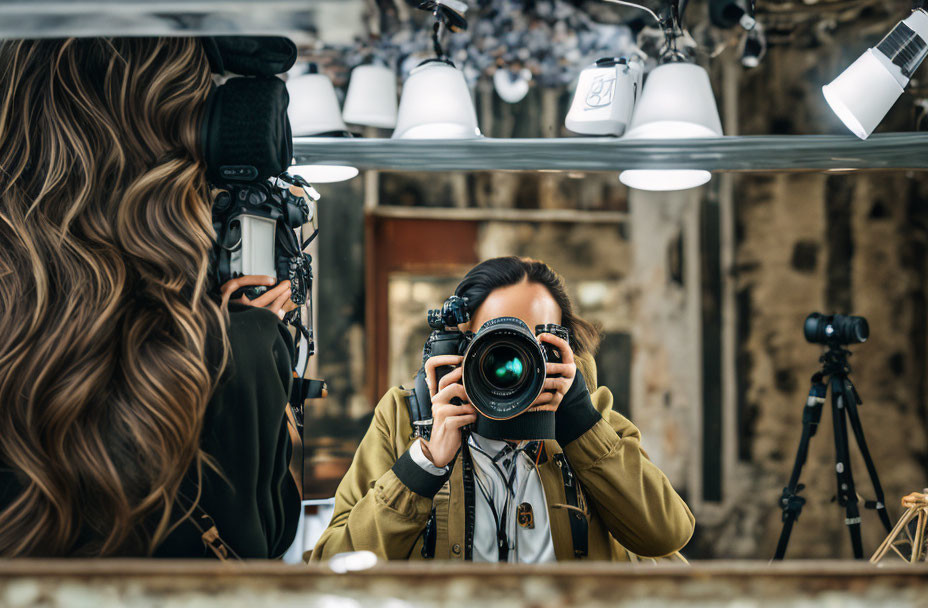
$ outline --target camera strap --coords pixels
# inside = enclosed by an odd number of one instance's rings
[[[405,398],[415,438],[423,437],[426,441],[430,438],[432,422],[430,392],[426,382],[424,369],[418,372],[414,381],[414,387],[406,392]],[[437,516],[434,506],[422,534],[423,543],[421,554],[424,559],[433,559],[435,554],[437,535]]]
[[[586,516],[579,482],[563,452],[553,455],[554,461],[560,469],[562,475],[568,509],[568,516],[575,558],[583,558],[588,556],[588,530],[589,524]]]
[[[416,436],[425,438],[427,441],[430,437],[432,425],[432,418],[430,392],[427,384],[424,370],[420,370],[416,376],[413,389],[409,393],[407,397],[407,405],[409,409],[410,417]]]

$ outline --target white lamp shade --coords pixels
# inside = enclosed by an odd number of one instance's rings
[[[311,136],[334,131],[347,131],[347,127],[342,118],[338,100],[333,86],[328,77],[323,74],[307,74],[287,80],[287,87],[290,98],[288,113],[292,128],[293,136]]]
[[[657,67],[649,74],[638,102],[626,138],[651,139],[718,137],[722,135],[722,128],[718,110],[707,72],[698,65],[686,63],[669,63]]]
[[[698,65],[685,63],[668,63],[655,68],[648,77],[635,109],[626,139],[678,139],[719,137],[723,135],[720,118],[708,75],[704,69]],[[711,173],[705,170],[624,170],[619,177],[623,184],[639,190],[664,191],[684,190],[700,186],[711,180]]]
[[[396,75],[387,67],[379,65],[361,65],[352,70],[342,116],[346,123],[383,128],[394,128],[397,120],[397,94]]]
[[[861,139],[867,139],[903,93],[903,87],[890,70],[896,67],[878,51],[872,48],[866,52],[831,83],[823,87],[823,93],[827,102],[835,113],[848,128]]]
[[[296,165],[290,167],[289,172],[292,174],[298,175],[311,184],[332,183],[346,181],[354,178],[359,174],[359,170],[353,166],[335,165]]]
[[[923,9],[917,9],[895,27],[891,33],[875,48],[870,48],[856,61],[831,83],[823,87],[823,94],[834,112],[849,129],[861,139],[867,139],[900,97],[912,74],[918,67],[928,53],[926,46],[928,39],[928,13]],[[896,60],[890,59],[887,53]]]
[[[711,172],[702,170],[626,170],[619,174],[620,181],[626,186],[640,190],[657,191],[671,191],[684,190],[699,187],[711,181]]]
[[[473,139],[481,136],[473,103],[463,73],[451,65],[438,61],[430,61],[414,69],[404,84],[399,106],[397,123],[392,137],[410,139]]]

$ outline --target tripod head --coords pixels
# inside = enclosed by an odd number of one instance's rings
[[[816,376],[820,377],[829,376],[846,376],[850,374],[852,370],[847,359],[854,353],[840,345],[832,343],[828,345],[827,350],[820,356],[819,361],[822,365],[822,370],[813,377],[813,382]]]

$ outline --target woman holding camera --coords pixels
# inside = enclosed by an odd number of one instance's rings
[[[454,292],[465,300],[471,319],[458,329],[476,331],[493,318],[516,317],[530,328],[553,323],[568,329],[571,343],[550,333],[539,334],[538,340],[561,351],[561,363],[547,362],[544,389],[524,416],[553,411],[555,437],[540,441],[509,441],[485,437],[469,430],[478,420],[478,411],[467,401],[460,355],[439,355],[428,358],[424,368],[432,415],[429,439],[414,431],[408,390],[392,388],[375,408],[374,419],[337,491],[334,517],[315,547],[311,559],[320,560],[344,551],[369,550],[386,559],[428,558],[535,563],[574,559],[621,560],[672,555],[686,545],[694,531],[694,518],[666,477],[642,452],[638,428],[612,409],[612,395],[606,387],[597,387],[593,355],[600,339],[596,329],[575,314],[559,275],[539,261],[511,257],[488,260],[471,269]]]
[[[199,140],[201,116],[213,83],[203,44],[196,39],[93,39],[4,41],[0,49],[0,556],[207,556],[275,557],[292,543],[299,514],[299,496],[288,470],[291,447],[284,415],[291,381],[289,332],[278,322],[288,287],[284,284],[251,305],[271,307],[271,311],[234,303],[229,311],[207,285],[213,236],[210,193]]]

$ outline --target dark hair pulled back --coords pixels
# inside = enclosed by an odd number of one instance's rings
[[[455,289],[455,295],[466,298],[471,313],[475,312],[495,289],[510,286],[526,281],[543,285],[549,292],[561,310],[562,314],[561,325],[567,328],[571,335],[571,346],[575,354],[593,356],[597,351],[601,338],[600,331],[591,323],[583,319],[576,314],[561,277],[549,266],[543,262],[533,259],[510,256],[489,259],[472,268]]]

